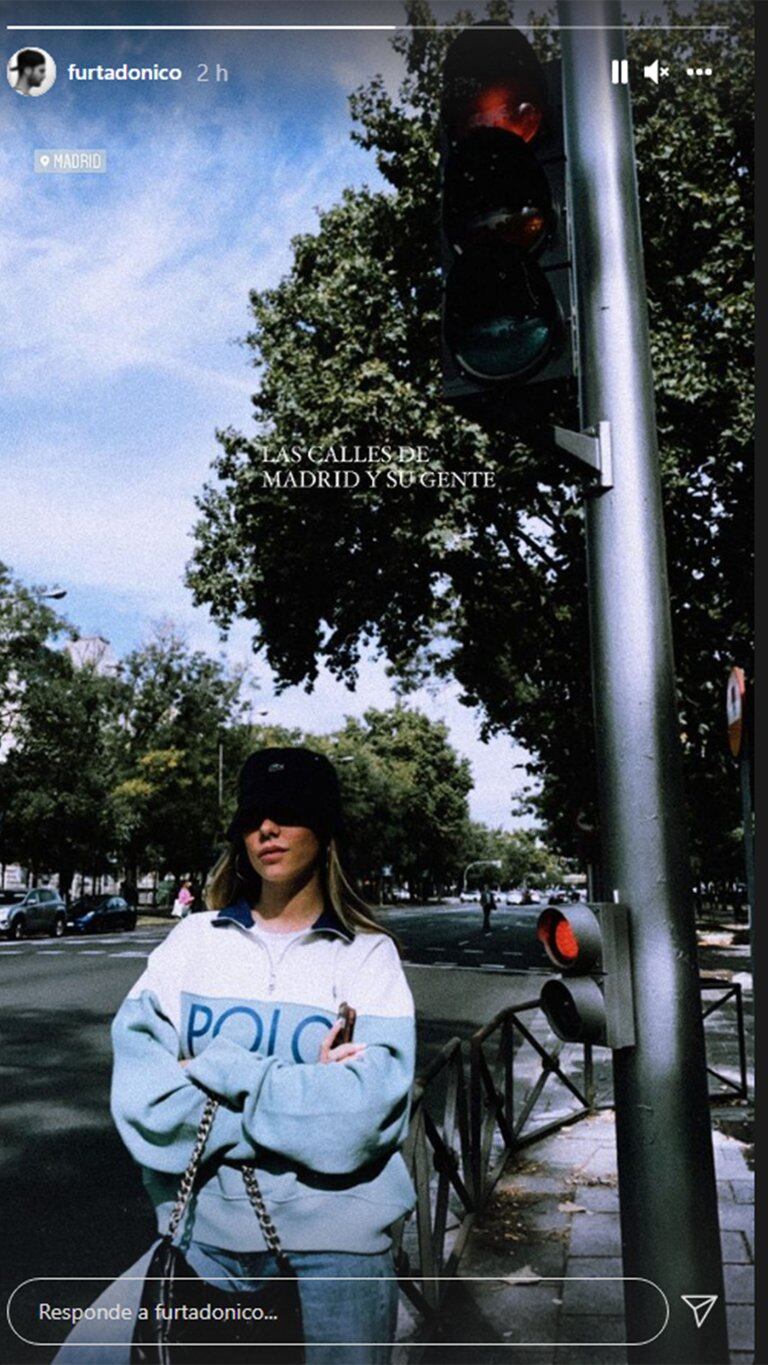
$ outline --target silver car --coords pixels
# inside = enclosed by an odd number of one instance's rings
[[[66,904],[54,888],[31,888],[8,904],[0,904],[0,934],[16,940],[38,933],[63,937],[66,925]]]

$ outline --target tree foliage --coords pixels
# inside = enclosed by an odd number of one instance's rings
[[[110,796],[117,848],[125,865],[134,872],[139,864],[167,870],[177,877],[186,871],[202,875],[210,865],[224,815],[219,808],[219,745],[224,743],[225,731],[239,719],[240,676],[228,674],[221,664],[198,651],[190,651],[173,628],[162,627],[155,637],[126,657],[121,668],[119,722],[113,737],[116,778]]]
[[[8,566],[0,561],[0,745],[7,738],[12,729],[28,680],[49,669],[56,659],[55,643],[63,635],[73,633],[69,623],[44,601],[41,589],[30,588],[14,577]]]
[[[52,651],[43,668],[27,676],[24,692],[15,710],[10,747],[0,770],[0,787],[3,809],[3,862],[14,858],[30,868],[35,878],[42,871],[56,871],[62,893],[68,891],[76,869],[92,874],[105,871],[112,848],[112,833],[109,817],[109,792],[113,769],[109,738],[114,718],[114,694],[110,679],[101,677],[90,664],[76,669],[66,652]]]
[[[530,770],[541,786],[533,804],[565,848],[585,853],[593,803],[593,755],[581,494],[537,436],[555,421],[575,421],[570,387],[533,394],[525,423],[514,432],[460,418],[440,401],[438,248],[439,170],[437,122],[442,60],[449,34],[435,26],[426,0],[409,0],[410,30],[394,39],[406,72],[395,97],[377,76],[351,97],[352,138],[374,156],[385,188],[348,189],[334,206],[320,213],[317,231],[294,238],[292,268],[274,287],[250,294],[254,328],[246,340],[260,377],[254,400],[255,436],[222,430],[212,480],[202,494],[189,583],[225,630],[236,617],[252,622],[254,648],[264,652],[283,685],[312,684],[321,661],[352,686],[361,650],[371,648],[386,656],[403,690],[434,672],[459,679],[466,704],[481,709],[486,733],[506,730],[532,754]],[[715,856],[737,818],[735,785],[724,755],[721,696],[731,660],[750,666],[748,525],[751,370],[752,6],[706,0],[684,13],[669,0],[663,56],[679,70],[690,60],[714,66],[714,77],[675,89],[643,83],[633,94],[680,696],[695,832],[701,857]],[[492,469],[497,486],[482,490],[301,491],[263,487],[263,447],[379,445],[382,441],[426,444],[433,469]],[[630,55],[640,65],[659,55],[658,18],[631,34]],[[543,57],[556,53],[557,34],[542,21],[535,38]],[[511,11],[499,0],[488,8],[498,21]],[[728,28],[690,33],[691,22]]]

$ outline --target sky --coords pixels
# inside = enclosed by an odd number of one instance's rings
[[[142,642],[159,620],[171,619],[183,629],[190,645],[239,663],[251,659],[258,689],[255,705],[274,722],[325,733],[372,705],[385,708],[395,700],[383,663],[366,658],[354,693],[323,671],[311,696],[295,686],[276,697],[270,670],[250,654],[248,631],[236,625],[224,647],[205,609],[195,609],[183,581],[196,514],[194,500],[209,475],[217,427],[252,430],[250,397],[257,383],[240,340],[249,327],[248,290],[274,284],[290,264],[292,235],[314,229],[318,209],[332,205],[346,185],[379,184],[373,158],[351,143],[347,95],[379,70],[393,87],[401,71],[387,32],[146,33],[44,33],[32,28],[6,35],[7,56],[21,46],[42,46],[57,61],[57,83],[41,98],[24,98],[4,84],[0,109],[3,127],[0,173],[2,185],[0,375],[3,397],[0,556],[24,582],[67,587],[62,609],[82,633],[106,636],[118,656]],[[470,813],[494,826],[513,827],[512,796],[524,786],[523,754],[505,736],[481,745],[478,716],[458,703],[455,684],[408,699],[447,723],[455,747],[470,759],[475,781]],[[3,6],[4,23],[205,23],[278,22],[275,5],[38,4],[27,0],[22,8]],[[180,66],[181,83],[71,82],[66,68],[123,64]],[[104,148],[108,170],[94,175],[35,174],[34,149]],[[336,20],[340,6],[280,4],[279,23]],[[371,21],[371,6],[347,5],[344,21]],[[376,8],[376,17],[402,18],[400,5]],[[227,82],[214,80],[217,65],[227,69]]]

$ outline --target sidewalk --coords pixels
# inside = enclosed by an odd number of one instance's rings
[[[525,1350],[525,1365],[618,1365],[626,1360],[621,1282],[610,1278],[622,1276],[613,1111],[605,1111],[565,1128],[512,1158],[497,1186],[482,1220],[474,1226],[460,1264],[461,1278],[448,1293],[444,1317],[447,1341],[434,1346],[406,1345],[417,1324],[403,1309],[395,1365],[410,1365],[414,1362],[475,1362],[479,1365],[511,1365],[510,1346],[532,1343]],[[729,1335],[732,1365],[753,1362],[754,1274],[753,1254],[754,1182],[745,1144],[717,1130],[714,1135]],[[523,1277],[527,1284],[505,1285],[509,1276]],[[665,1308],[659,1299],[661,1324]]]

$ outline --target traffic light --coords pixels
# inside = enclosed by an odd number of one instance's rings
[[[571,276],[566,226],[565,163],[559,62],[542,66],[529,43],[516,28],[480,23],[463,31],[451,44],[445,57],[441,122],[442,181],[443,355],[443,395],[454,403],[573,375]]]
[[[551,961],[563,975],[548,980],[540,992],[540,1003],[554,1032],[563,1040],[599,1044],[615,1049],[634,1046],[635,1036],[628,908],[624,905],[609,902],[589,905],[548,906],[539,917],[537,935]]]

